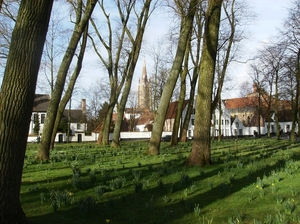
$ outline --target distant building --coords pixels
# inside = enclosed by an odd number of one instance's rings
[[[50,101],[50,96],[46,94],[35,94],[34,102],[33,107],[30,125],[29,128],[29,136],[34,136],[29,139],[35,138],[33,137],[42,133],[44,126],[45,121],[47,118],[47,112]],[[86,115],[86,100],[82,98],[82,108],[77,110],[66,110],[64,111],[61,119],[61,123],[65,123],[67,126],[69,122],[71,131],[70,135],[78,137],[82,140],[82,136],[86,131],[87,126]],[[62,136],[62,131],[58,136],[57,141],[65,141],[66,137],[66,132]],[[36,128],[37,124],[39,127],[38,129]],[[39,133],[35,133],[37,129]]]
[[[148,80],[146,66],[146,62],[144,61],[142,72],[142,76],[140,80],[139,78],[138,89],[138,108],[141,109],[151,110],[151,98],[150,83]]]

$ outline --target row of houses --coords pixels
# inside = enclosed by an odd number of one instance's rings
[[[253,84],[253,92],[244,97],[222,100],[221,104],[216,109],[213,114],[211,124],[211,135],[216,136],[220,135],[225,137],[240,136],[251,136],[259,134],[266,135],[268,132],[268,123],[270,123],[270,133],[276,134],[276,128],[274,108],[266,109],[266,103],[265,101],[266,97],[261,96],[258,91],[257,85]],[[279,128],[283,133],[287,133],[291,131],[292,123],[292,114],[290,102],[285,100],[278,101],[278,113],[277,113]],[[124,116],[124,120],[134,116],[136,119],[136,131],[150,131],[154,121],[154,115],[147,110],[143,111],[138,111],[134,114],[132,113],[133,109],[128,109]],[[164,126],[164,132],[172,132],[177,111],[178,101],[169,104]],[[194,108],[190,119],[187,136],[193,139],[194,131],[195,109]],[[185,117],[189,100],[185,100],[183,107],[183,111],[181,121]]]
[[[258,113],[258,103],[259,95],[256,85],[253,85],[253,92],[245,97],[229,99],[223,100],[214,112],[211,124],[211,135],[216,136],[221,135],[225,137],[240,136],[253,136],[256,132],[265,135],[268,133],[268,121],[270,121],[270,132],[275,134],[276,130],[274,115],[269,111],[266,113]],[[154,113],[148,109],[128,108],[124,111],[122,127],[121,138],[150,138],[154,120]],[[98,129],[93,131],[88,136],[86,133],[87,129],[86,114],[86,100],[83,98],[81,109],[75,110],[66,110],[64,111],[61,123],[70,123],[70,134],[69,141],[73,142],[90,141],[96,141],[98,137]],[[50,99],[49,95],[37,94],[35,98],[31,121],[29,131],[28,141],[31,142],[35,140],[38,134],[42,133],[45,120]],[[292,125],[291,112],[289,104],[285,101],[280,101],[278,114],[279,126],[282,132],[290,132]],[[177,110],[178,102],[170,102],[164,125],[163,135],[168,135],[172,133],[175,118]],[[190,119],[187,136],[189,138],[193,138],[194,132],[195,108]],[[58,142],[66,142],[67,135],[65,131],[59,129],[55,141]],[[188,103],[188,99],[184,103],[184,109],[182,115],[182,121],[186,114]],[[39,133],[35,133],[35,125],[39,123]],[[114,114],[112,120],[115,121],[117,114]]]

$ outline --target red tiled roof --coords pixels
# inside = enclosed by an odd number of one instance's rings
[[[254,96],[253,97],[249,97],[239,98],[228,99],[224,100],[225,102],[225,107],[228,109],[234,109],[250,107],[254,107],[258,105],[258,97]]]
[[[177,113],[178,101],[174,101],[174,102],[169,103],[169,105],[166,116],[166,119],[175,119],[176,113]],[[183,104],[183,108],[185,108],[189,101],[190,100],[185,100]]]

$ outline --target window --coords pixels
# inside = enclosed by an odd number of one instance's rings
[[[191,119],[191,124],[194,125],[194,119]]]
[[[218,119],[216,119],[216,125],[218,125]]]
[[[227,118],[225,121],[226,126],[227,125],[229,125],[229,120]]]
[[[39,122],[38,119],[38,114],[34,114],[33,121],[35,123]]]
[[[45,116],[47,116],[45,114],[41,114],[41,124],[44,124],[45,120]]]
[[[221,124],[224,125],[224,120],[222,118]]]
[[[77,123],[77,130],[80,130],[81,128],[81,124],[79,123]]]
[[[240,127],[239,126],[239,122],[235,122],[236,128]]]

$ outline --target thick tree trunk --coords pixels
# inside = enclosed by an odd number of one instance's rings
[[[49,0],[34,0],[30,1],[22,1],[20,7],[16,23],[12,36],[11,43],[0,94],[0,223],[28,223],[20,204],[20,190],[24,159],[27,141],[28,132],[33,105],[36,83],[43,47],[45,40],[53,1]]]
[[[200,75],[198,87],[198,92],[196,102],[195,124],[194,137],[191,154],[189,156],[186,161],[187,165],[198,165],[203,166],[211,164],[211,151],[210,146],[211,142],[210,135],[211,122],[212,110],[212,97],[213,83],[215,71],[216,53],[217,55],[219,29],[222,0],[210,0],[208,6],[205,24],[204,39],[201,58],[200,67]]]
[[[181,26],[180,33],[177,50],[172,68],[171,69],[170,74],[167,81],[163,91],[158,109],[155,114],[155,118],[152,133],[150,140],[149,146],[148,153],[154,155],[158,155],[160,152],[160,147],[161,137],[164,125],[166,115],[169,103],[171,97],[177,80],[180,73],[182,69],[182,64],[184,57],[189,38],[188,38],[192,30],[194,16],[197,8],[198,0],[191,0],[188,11],[186,16],[182,18],[181,22]]]
[[[53,130],[56,117],[63,90],[64,90],[65,82],[68,70],[71,63],[79,42],[87,24],[96,4],[96,0],[91,0],[87,6],[85,11],[83,17],[78,16],[76,26],[75,24],[74,30],[67,49],[64,56],[60,67],[58,73],[54,89],[51,95],[51,98],[47,112],[47,117],[44,126],[41,140],[41,144],[39,146],[36,158],[43,161],[45,160],[49,160],[50,152],[50,148]],[[81,8],[78,10],[82,10]]]

